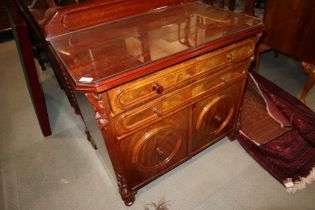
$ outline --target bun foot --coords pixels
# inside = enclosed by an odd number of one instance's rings
[[[134,203],[135,199],[135,196],[136,192],[132,192],[126,197],[122,197],[123,200],[126,206],[130,206]]]
[[[135,197],[136,191],[131,191],[127,185],[126,181],[119,173],[117,176],[119,192],[121,196],[121,197],[124,202],[126,206],[130,206],[134,203],[135,199]]]

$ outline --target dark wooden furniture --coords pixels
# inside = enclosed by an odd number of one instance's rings
[[[32,51],[28,34],[28,30],[23,18],[20,12],[16,7],[16,5],[11,2],[7,1],[6,4],[8,12],[10,19],[10,25],[14,33],[14,36],[19,54],[25,78],[34,107],[39,123],[42,132],[45,137],[51,135],[51,130],[47,111],[44,97],[38,76],[32,53]]]
[[[204,0],[202,1],[211,5],[214,5],[216,2],[220,8],[224,8],[225,6],[225,0],[217,0],[219,1],[211,0]],[[236,0],[228,0],[228,6],[229,10],[234,11],[235,5]]]
[[[59,6],[52,0],[15,0],[12,2],[16,3],[16,7],[21,11],[26,23],[28,28],[34,57],[38,60],[43,69],[45,69],[45,63],[48,62],[54,72],[55,75],[60,87],[64,90],[69,101],[71,105],[74,109],[76,114],[81,114],[77,104],[73,91],[65,73],[64,72],[63,66],[60,66],[54,55],[51,51],[51,48],[49,44],[46,40],[45,34],[43,32],[43,27],[50,17],[54,15],[55,12],[57,12],[57,8],[62,9],[63,7]],[[7,1],[9,0],[2,0]]]
[[[116,179],[121,196],[126,205],[131,205],[134,201],[137,190],[227,135],[232,137],[236,128],[239,109],[247,76],[248,67],[253,60],[254,51],[258,36],[264,29],[260,20],[255,18],[222,10],[199,2],[187,0],[166,0],[152,1],[127,0],[123,1],[96,1],[74,5],[70,7],[58,8],[48,21],[41,25],[41,29],[50,47],[64,74],[64,78],[72,87],[83,118],[89,132],[89,138],[93,139],[105,163]]]
[[[257,57],[259,58],[259,53],[267,49],[271,48],[283,53],[296,59],[311,64],[315,65],[315,55],[314,51],[315,43],[315,1],[311,0],[292,0],[288,2],[280,0],[267,0],[266,4],[264,20],[266,30],[265,34],[262,38],[262,44],[258,49],[258,53]],[[314,66],[310,65],[303,65],[306,66],[313,66],[304,69],[308,76],[308,81],[301,96],[301,101],[305,102],[306,95],[314,82],[315,75],[314,74]],[[258,59],[257,61],[256,69],[258,69],[259,61]]]
[[[3,0],[0,0],[0,33],[0,43],[3,42],[7,41],[11,39],[12,39],[12,33],[11,28],[10,26],[8,17],[6,11]]]
[[[254,11],[255,5],[255,4],[257,0],[244,0],[243,3],[244,5],[242,13],[247,14],[253,16],[255,15],[255,9]],[[218,1],[210,0],[202,0],[206,3],[213,5],[217,2],[217,4],[220,8],[224,8],[225,6],[226,0],[216,0]],[[228,0],[227,2],[227,6],[230,11],[234,11],[236,2],[236,0]]]

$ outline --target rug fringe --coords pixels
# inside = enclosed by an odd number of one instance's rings
[[[314,166],[310,172],[310,174],[306,177],[300,177],[302,178],[298,181],[293,182],[294,186],[287,188],[287,192],[292,193],[294,193],[305,188],[307,184],[311,184],[314,180],[315,182],[315,168]]]

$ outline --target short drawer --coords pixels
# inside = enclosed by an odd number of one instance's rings
[[[253,55],[255,47],[255,40],[251,39],[248,39],[228,47],[226,48],[233,48],[227,50],[223,48],[219,50],[218,49],[216,53],[210,53],[200,56],[196,58],[196,71],[199,72],[203,72],[216,68],[224,67],[232,64],[232,63],[240,61],[240,60],[250,56]]]
[[[115,122],[117,130],[118,136],[121,136],[134,130],[141,127],[151,124],[160,118],[182,108],[187,105],[194,103],[197,97],[223,87],[227,86],[235,81],[245,78],[247,71],[248,66],[250,62],[248,58],[248,60],[240,63],[235,66],[229,67],[223,70],[184,87],[176,91],[169,93],[157,100],[153,101],[133,110],[119,115],[115,118]]]
[[[235,62],[242,60],[252,55],[254,51],[255,41],[257,39],[247,39],[242,41],[197,57],[173,66],[161,70],[157,72],[130,82],[110,90],[108,92],[113,112],[115,115],[135,107],[135,106],[151,100],[169,92],[170,91],[193,81],[198,78],[198,76],[211,72],[215,72],[230,65]]]
[[[118,114],[123,111],[127,110],[135,106],[144,102],[152,99],[159,96],[168,91],[178,86],[178,84],[193,77],[196,73],[195,62],[194,58],[189,60],[181,63],[167,68],[155,73],[149,75],[145,77],[132,81],[113,89],[109,90],[108,93],[111,103],[114,114]]]

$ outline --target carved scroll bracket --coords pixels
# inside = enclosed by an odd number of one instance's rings
[[[107,116],[105,107],[104,102],[102,98],[102,94],[87,93],[85,94],[87,98],[92,105],[93,109],[95,113],[95,118],[100,128],[103,129],[107,130],[109,125],[109,121]]]

